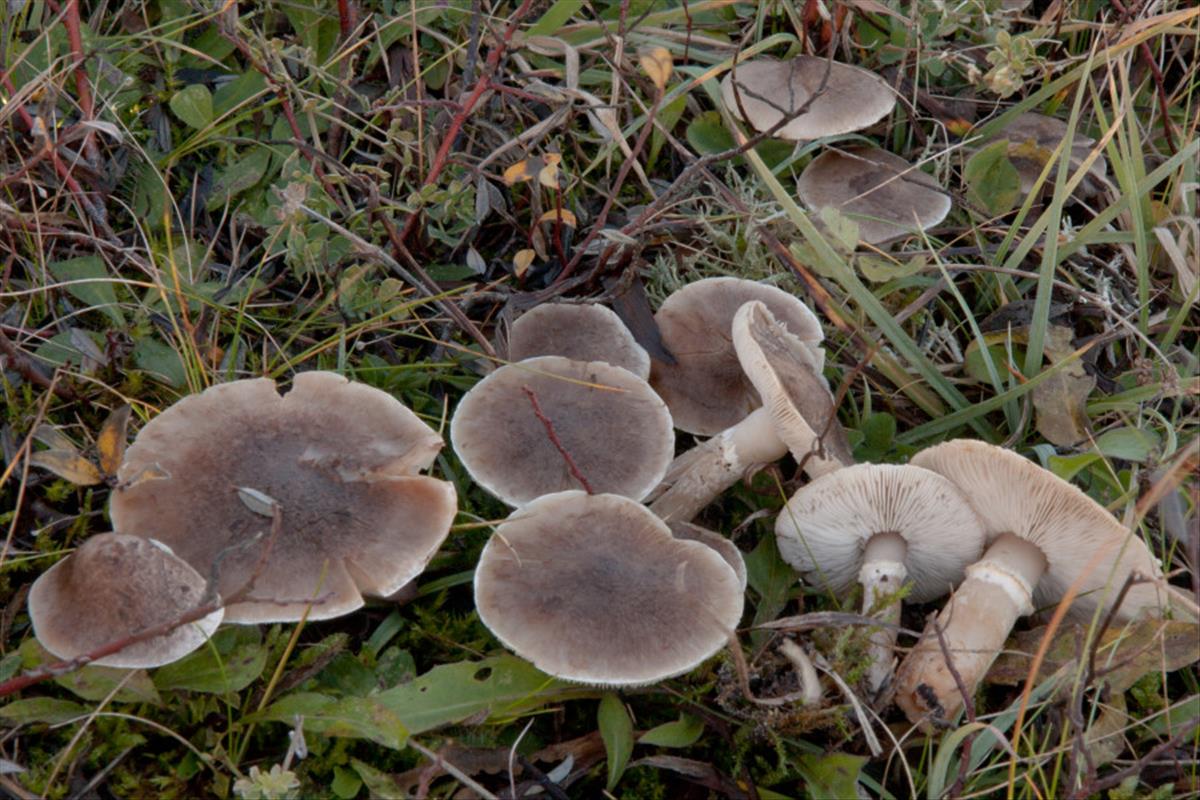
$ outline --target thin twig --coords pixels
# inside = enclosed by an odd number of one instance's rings
[[[581,472],[568,451],[559,438],[551,421],[543,412],[533,390],[527,386],[521,386],[522,390],[529,400],[535,415],[545,428],[548,438],[563,458],[570,473],[575,480],[579,482],[588,494],[596,493],[593,488]]]

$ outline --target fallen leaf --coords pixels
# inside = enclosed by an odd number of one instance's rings
[[[664,90],[673,70],[673,61],[670,51],[660,45],[650,48],[644,49],[639,52],[639,62],[642,69],[650,78],[660,92]]]

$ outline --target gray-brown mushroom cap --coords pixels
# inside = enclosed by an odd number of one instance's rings
[[[951,207],[951,198],[933,178],[898,156],[878,148],[861,146],[826,151],[812,161],[801,174],[797,186],[800,199],[812,209],[833,208],[858,224],[860,240],[869,244],[879,244],[934,226],[945,218]]]
[[[808,102],[807,109],[782,126],[774,135],[778,138],[803,141],[853,132],[876,123],[890,112],[895,104],[895,94],[882,78],[863,69],[813,56],[803,55],[787,61],[762,58],[737,64],[721,81],[722,101],[734,116],[747,122],[757,131],[767,131],[787,116],[792,116]],[[824,90],[818,95],[824,79]]]
[[[714,549],[701,543],[674,538],[666,525],[641,505],[624,497],[571,491],[545,496],[519,509],[500,525],[484,549],[475,575],[475,599],[481,619],[505,646],[547,673],[571,681],[604,686],[647,684],[687,672],[722,648],[742,614],[743,593],[733,569]]]
[[[1071,609],[1074,618],[1088,620],[1100,603],[1111,604],[1127,579],[1135,572],[1149,581],[1132,584],[1115,618],[1125,621],[1145,612],[1159,615],[1173,597],[1169,594],[1158,562],[1140,538],[1130,533],[1116,518],[1075,486],[1010,450],[974,440],[954,440],[926,449],[912,458],[912,464],[940,473],[956,485],[981,519],[990,542],[1002,534],[1012,534],[1039,547],[1047,565],[1032,591],[1034,607],[1053,607],[1092,559],[1099,554],[1101,558],[1081,580],[1079,594]]]
[[[474,386],[460,401],[450,424],[451,444],[475,482],[509,505],[520,506],[542,495],[581,487],[565,459],[552,440],[532,401],[549,421],[560,443],[593,491],[618,494],[640,500],[660,482],[674,453],[671,414],[647,383],[625,369],[601,362],[580,362],[556,356],[544,356],[502,366]]]
[[[710,547],[723,557],[734,571],[743,592],[746,588],[748,583],[748,574],[743,555],[740,550],[734,542],[722,534],[692,523],[684,521],[666,521],[673,535],[678,539],[700,542]]]
[[[1000,132],[985,142],[982,146],[1001,140],[1008,140],[1008,157],[1018,171],[1021,193],[1026,194],[1031,192],[1046,163],[1068,132],[1069,124],[1057,118],[1032,112],[1026,112],[1017,116]],[[1095,194],[1103,187],[1107,174],[1107,161],[1101,153],[1092,163],[1078,190],[1084,196]],[[1096,141],[1077,130],[1071,143],[1069,161],[1071,172],[1082,165]],[[1042,189],[1052,189],[1056,167],[1052,168]]]
[[[62,659],[72,659],[151,628],[169,623],[202,606],[206,587],[205,578],[163,546],[141,537],[112,533],[91,536],[72,554],[61,560],[35,580],[27,600],[35,636],[47,651]],[[202,645],[219,625],[224,611],[218,610],[192,623],[181,625],[170,633],[131,645],[91,663],[122,668],[151,668],[175,661]]]
[[[954,484],[937,473],[909,465],[859,464],[827,474],[805,485],[792,497],[777,519],[776,534],[781,556],[803,574],[805,580],[842,596],[859,580],[865,552],[872,538],[880,534],[898,534],[908,546],[901,559],[912,585],[909,599],[924,603],[943,595],[963,580],[965,568],[981,556],[984,543],[983,529],[975,514]]]
[[[713,435],[733,426],[761,404],[761,399],[743,370],[732,342],[732,321],[739,308],[751,300],[761,300],[792,335],[810,346],[820,369],[824,354],[818,344],[824,339],[819,320],[800,299],[778,288],[741,278],[715,277],[690,283],[669,296],[655,315],[663,343],[677,361],[673,366],[656,359],[652,363],[650,383],[668,405],[677,428],[693,434]]]
[[[600,304],[544,303],[526,312],[514,322],[510,329],[507,347],[508,359],[514,361],[548,355],[562,356],[577,361],[600,361],[624,368],[646,381],[650,372],[650,358],[615,312]]]
[[[256,579],[248,599],[227,608],[228,621],[250,623],[297,620],[311,604],[310,619],[327,619],[361,607],[364,595],[387,596],[421,573],[446,536],[456,511],[456,495],[451,483],[416,474],[430,465],[442,445],[440,437],[390,394],[326,371],[297,374],[290,392],[281,397],[270,379],[251,379],[219,385],[182,400],[147,423],[128,450],[117,478],[125,482],[154,468],[170,477],[136,481],[113,493],[110,510],[114,528],[136,535],[157,538],[204,575],[221,556],[220,593],[226,597],[249,582],[272,521],[240,500],[238,488],[251,488],[277,501],[284,521],[268,562]]]

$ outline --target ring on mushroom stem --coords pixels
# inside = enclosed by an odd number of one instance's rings
[[[906,582],[911,587],[907,598],[920,603],[938,598],[962,581],[965,567],[980,557],[984,542],[984,530],[974,511],[953,483],[932,471],[909,465],[859,464],[819,477],[796,492],[776,520],[776,536],[781,556],[801,573],[806,581],[822,587],[840,598],[857,582],[863,587],[862,614],[872,614],[889,625],[871,634],[867,683],[870,694],[877,697],[890,683],[901,604],[893,598]],[[880,612],[879,605],[890,598],[893,602]]]
[[[644,685],[687,672],[723,648],[742,615],[744,596],[738,573],[726,558],[741,558],[736,548],[720,553],[702,542],[675,538],[667,526],[637,501],[617,495],[567,491],[543,496],[516,510],[498,527],[482,552],[474,580],[476,604],[481,620],[504,645],[545,672],[562,679],[601,686]]]
[[[1196,604],[1173,591],[1162,576],[1160,566],[1143,541],[1078,488],[1012,451],[977,441],[955,439],[920,452],[911,463],[942,474],[957,486],[981,520],[990,543],[981,560],[967,569],[967,577],[897,670],[897,702],[912,722],[929,726],[930,716],[952,720],[965,702],[946,660],[949,656],[968,694],[973,692],[978,682],[994,660],[1018,617],[1057,604],[1073,585],[1079,589],[1068,613],[1087,621],[1097,610],[1107,611],[1123,585],[1135,574],[1148,580],[1131,585],[1114,617],[1121,624],[1142,615],[1160,615],[1168,609],[1197,618]]]
[[[832,396],[820,372],[821,358],[813,356],[813,346],[792,335],[772,314],[765,303],[754,300],[742,304],[731,323],[732,342],[743,372],[742,380],[749,381],[765,403],[728,429],[674,459],[650,508],[666,520],[689,520],[725,490],[737,482],[751,466],[777,461],[791,451],[809,474],[824,474],[854,461],[843,429],[837,422]],[[812,452],[819,442],[820,452]]]
[[[140,474],[153,465],[169,477],[141,480],[113,491],[109,510],[114,526],[124,533],[161,539],[199,572],[208,576],[219,559],[219,592],[226,598],[254,579],[249,597],[226,608],[226,621],[248,623],[297,620],[308,610],[310,619],[329,619],[362,607],[364,594],[386,597],[420,574],[447,535],[458,504],[453,484],[417,474],[431,465],[442,444],[441,438],[398,400],[383,391],[328,372],[298,373],[289,392],[281,396],[270,379],[241,380],[218,385],[179,401],[145,425],[127,451],[117,478]],[[258,494],[279,503],[283,521],[266,563],[255,573],[264,543],[242,544],[265,529],[263,515],[244,501]]]

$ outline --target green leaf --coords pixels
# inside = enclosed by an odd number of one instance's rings
[[[341,766],[335,766],[333,779],[330,785],[330,789],[335,795],[343,800],[351,800],[356,797],[364,784],[362,779],[356,772]]]
[[[683,713],[678,720],[660,725],[647,731],[639,737],[638,742],[645,745],[654,745],[664,747],[683,748],[688,747],[697,742],[704,730],[704,722],[698,718]]]
[[[204,128],[213,121],[213,98],[208,88],[201,84],[191,84],[176,92],[170,100],[169,105],[174,114],[181,120],[192,128],[199,129]]]
[[[260,629],[252,626],[234,626],[218,630],[205,646],[181,660],[159,668],[154,675],[154,683],[160,691],[175,689],[218,694],[237,692],[250,685],[262,674],[267,658],[267,649],[262,645]]]
[[[753,626],[777,618],[788,601],[789,594],[797,582],[797,574],[779,555],[773,535],[762,536],[754,550],[745,556],[749,587],[760,597],[755,607]],[[750,637],[757,642],[770,634],[766,631],[755,631]]]
[[[404,791],[388,773],[379,770],[357,759],[351,759],[351,764],[368,791],[368,796],[380,800],[406,800],[410,795]]]
[[[798,766],[806,781],[808,796],[814,800],[852,798],[858,797],[857,783],[862,768],[869,760],[865,757],[836,752],[822,755],[808,754],[799,757]]]
[[[1158,436],[1153,431],[1126,427],[1104,432],[1095,439],[1096,450],[1107,457],[1142,463],[1146,462],[1158,451],[1160,443]]]
[[[83,705],[72,701],[46,697],[33,697],[14,701],[0,708],[0,718],[14,725],[38,722],[52,724],[59,724],[89,714],[91,709]]]
[[[139,369],[150,374],[156,379],[175,388],[182,388],[187,384],[186,371],[180,355],[172,348],[151,335],[137,340],[133,350],[134,365]]]
[[[113,281],[103,260],[97,256],[86,256],[48,264],[48,269],[57,281],[67,284],[66,288],[69,293],[86,304],[90,308],[101,311],[118,326],[124,326],[125,319],[119,307]]]
[[[603,696],[599,704],[597,717],[599,729],[607,755],[607,789],[611,792],[617,784],[627,765],[633,749],[633,726],[627,710],[618,695],[610,692]]]
[[[103,335],[93,331],[72,328],[55,335],[38,347],[33,353],[36,358],[53,366],[65,366],[68,362],[86,373],[94,371],[95,367],[89,363],[99,354],[103,357],[105,342]]]
[[[544,36],[554,34],[576,14],[580,11],[583,5],[583,0],[557,0],[538,20],[528,31],[529,36]]]
[[[968,196],[971,201],[994,215],[1001,215],[1013,209],[1020,198],[1020,178],[1017,170],[1008,157],[1008,140],[1000,140],[983,148],[970,157],[964,169],[963,177],[968,189]]]
[[[709,155],[722,152],[734,148],[734,140],[723,124],[720,113],[716,111],[710,111],[699,114],[686,128],[686,137],[689,144],[701,155]]]
[[[206,205],[209,210],[218,208],[235,195],[252,187],[262,179],[270,163],[272,153],[265,147],[255,147],[250,153],[223,168],[217,175],[212,195]]]
[[[411,681],[384,691],[369,698],[399,719],[410,735],[416,735],[441,726],[483,716],[491,718],[519,715],[549,702],[595,694],[595,690],[566,683],[546,675],[524,661],[513,656],[505,655],[474,662],[459,662],[438,666]],[[307,721],[317,717],[336,721],[362,708],[326,695],[311,693],[299,693],[284,697],[260,713],[249,715],[247,721],[280,721],[290,723],[295,713],[303,714]],[[364,735],[346,726],[335,726],[331,735],[348,736]]]
[[[409,733],[399,716],[380,702],[378,696],[370,697],[347,697],[314,708],[304,715],[304,723],[307,730],[329,736],[366,739],[392,749],[402,749],[406,744]]]

